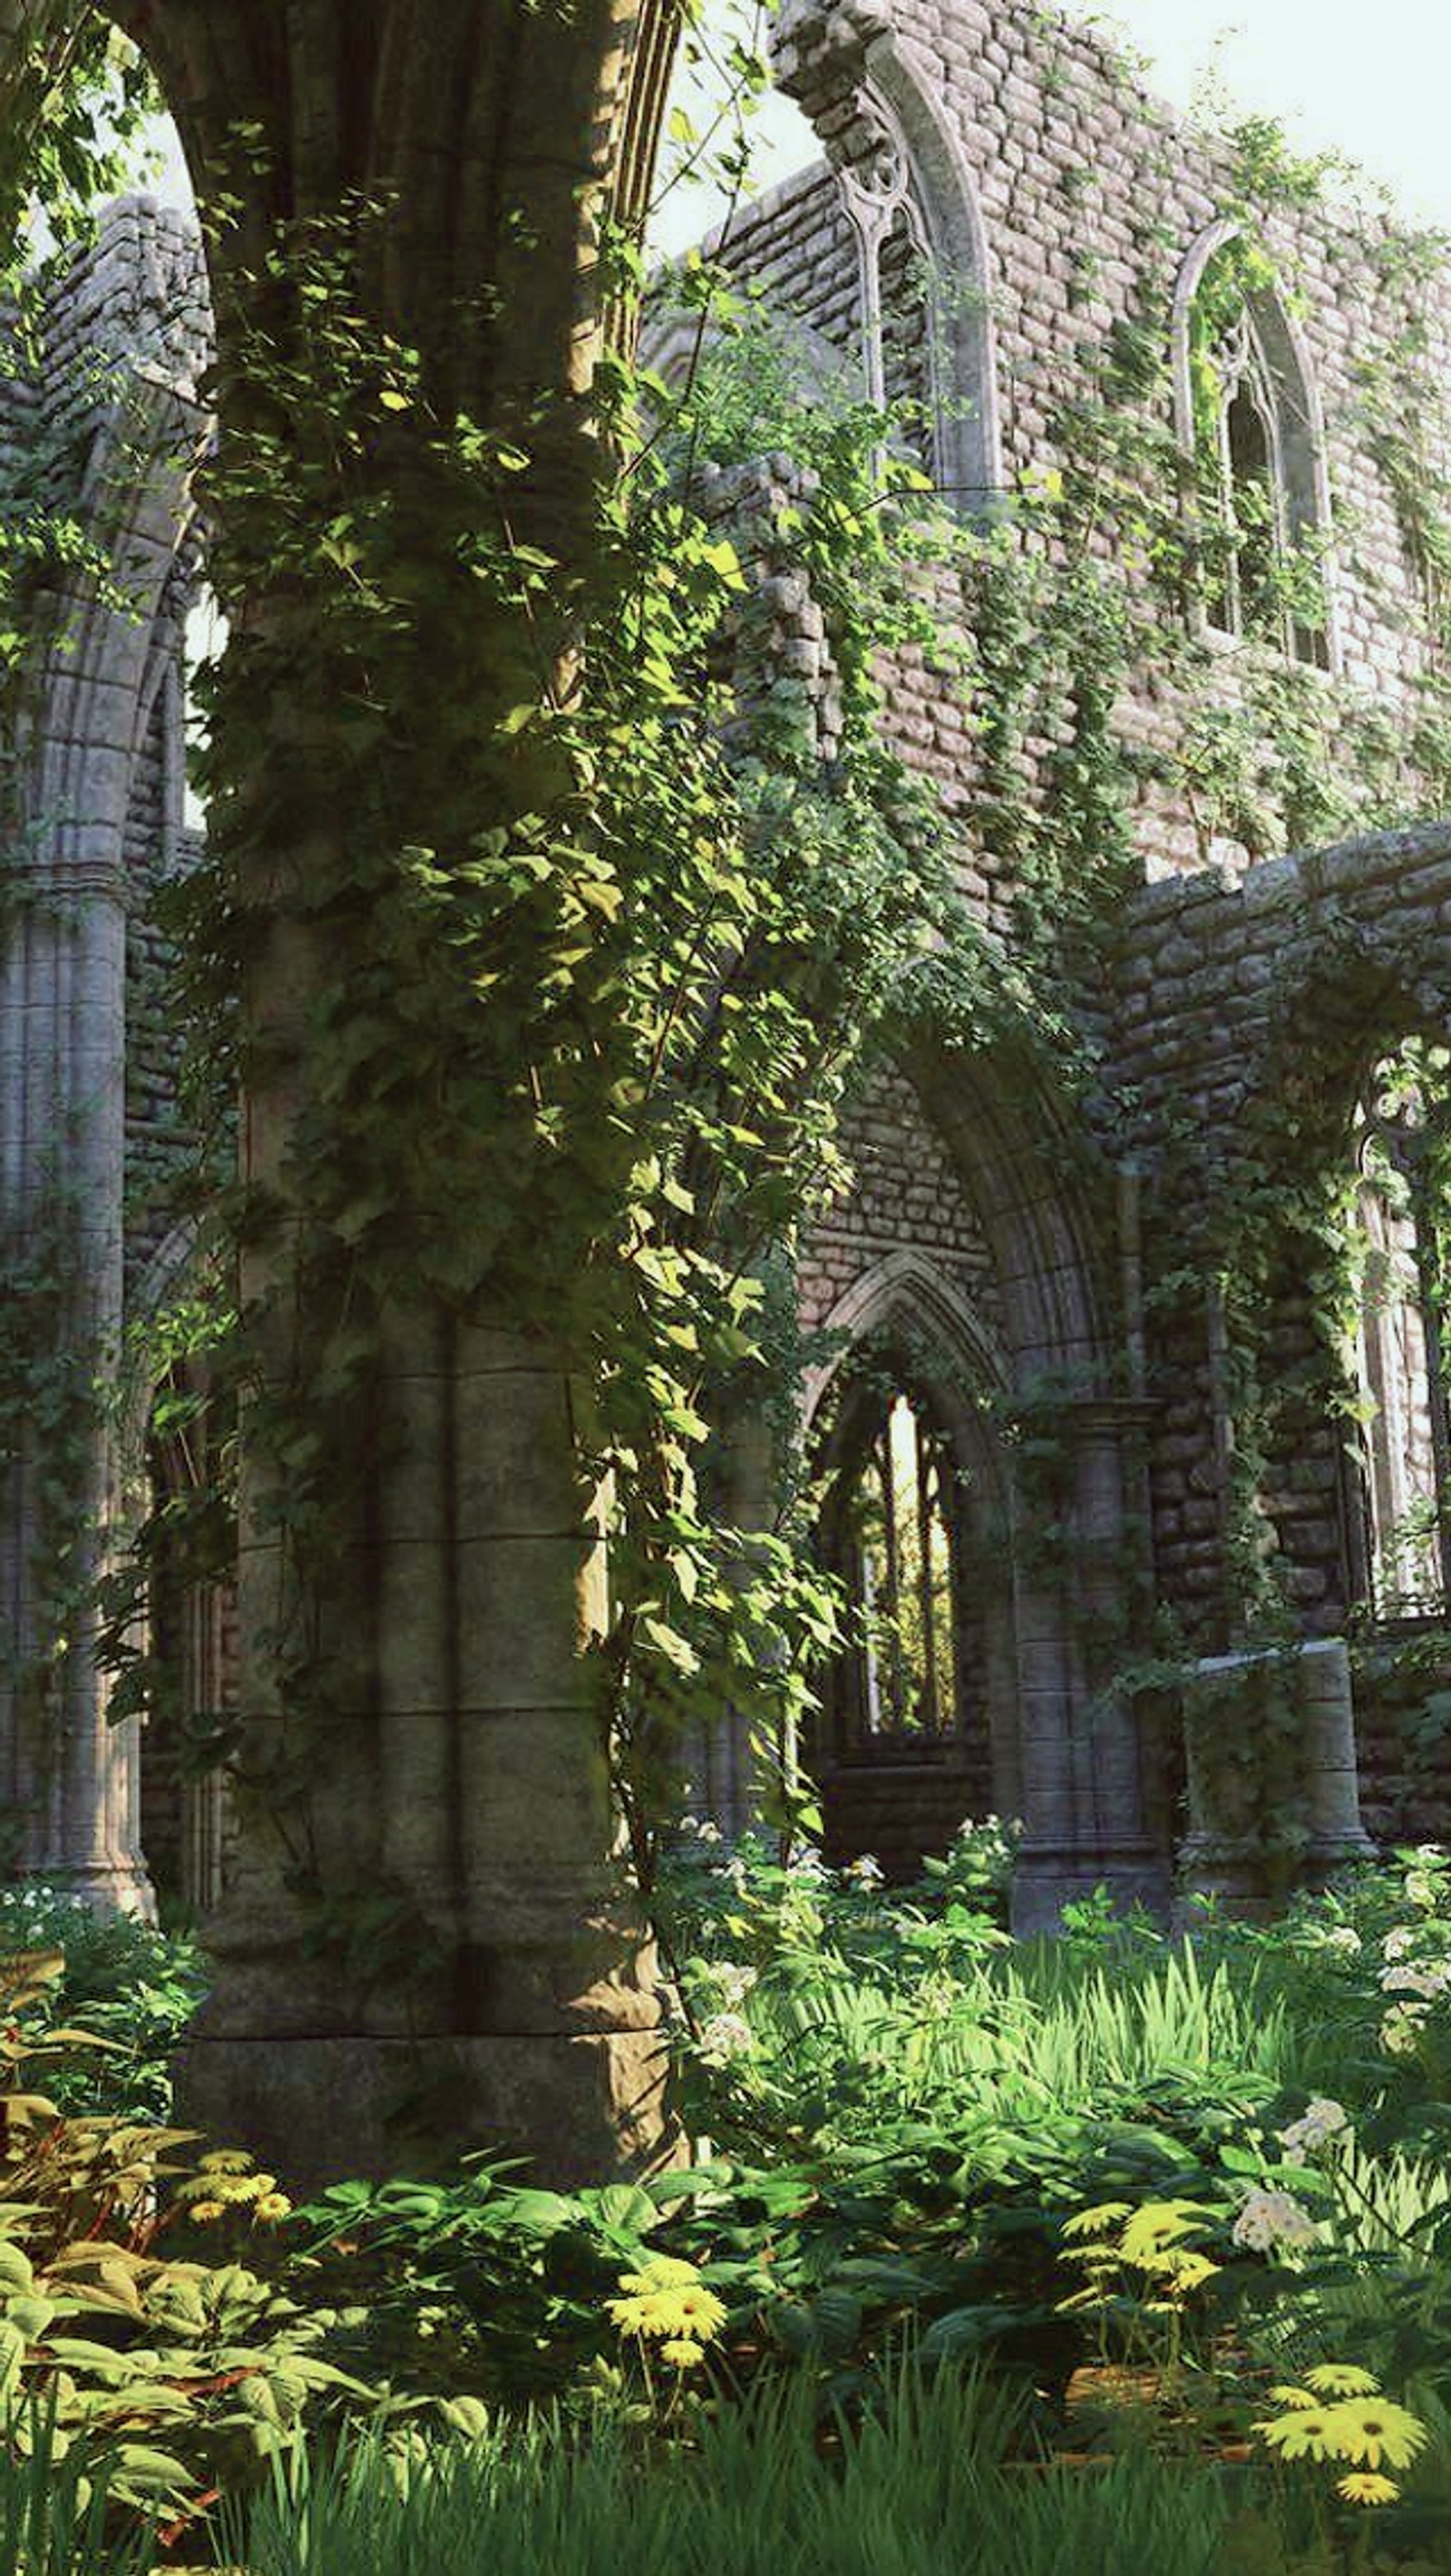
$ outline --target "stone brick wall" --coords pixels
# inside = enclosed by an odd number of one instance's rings
[[[961,1822],[991,1812],[991,1783],[982,1764],[954,1756],[938,1763],[897,1759],[840,1765],[826,1777],[824,1857],[834,1868],[868,1853],[878,1860],[889,1883],[902,1884],[920,1875],[924,1856],[942,1856]]]
[[[997,1322],[997,1297],[991,1257],[978,1215],[969,1203],[962,1178],[906,1075],[891,1067],[881,1069],[844,1117],[841,1144],[853,1175],[853,1186],[812,1228],[802,1255],[799,1288],[801,1322],[807,1333],[820,1329],[843,1297],[886,1257],[908,1251],[919,1253],[979,1313],[990,1330]]]
[[[1217,221],[1233,215],[1264,244],[1303,339],[1323,420],[1323,462],[1336,533],[1330,592],[1336,659],[1345,685],[1392,714],[1423,654],[1416,633],[1420,596],[1389,481],[1374,457],[1366,415],[1366,372],[1392,360],[1409,323],[1423,335],[1430,374],[1451,373],[1451,303],[1441,282],[1390,274],[1381,226],[1318,206],[1306,214],[1261,200],[1226,142],[1180,124],[1144,91],[1100,32],[1033,5],[982,6],[979,0],[789,1],[775,37],[779,77],[807,111],[837,170],[863,171],[879,147],[875,98],[884,43],[931,101],[939,142],[976,196],[985,242],[1003,497],[1008,501],[1070,460],[1061,424],[1076,404],[1092,403],[1114,331],[1148,325],[1167,343],[1173,286],[1195,245]],[[821,166],[765,194],[708,247],[828,346],[850,357],[862,315],[857,250],[831,170]],[[971,778],[971,737],[957,694],[907,656],[887,680],[891,728],[906,758],[934,776],[959,807]],[[1205,698],[1181,696],[1155,659],[1150,636],[1121,718],[1139,750],[1172,749]],[[1145,763],[1136,840],[1149,873],[1198,868],[1208,855],[1182,806]],[[927,328],[911,265],[888,258],[883,267],[884,330],[889,344]],[[1246,650],[1227,640],[1206,686],[1225,709],[1239,704]],[[1451,463],[1437,424],[1426,423],[1430,472]],[[1111,561],[1117,545],[1110,494],[1095,545]],[[967,854],[969,889],[990,907],[980,852]],[[1167,476],[1173,473],[1168,404],[1158,402]],[[950,399],[986,402],[984,386],[952,383]]]
[[[1227,1485],[1235,1436],[1234,1354],[1199,1281],[1219,1257],[1231,1266],[1242,1220],[1269,1187],[1288,1191],[1348,1167],[1351,1114],[1372,1066],[1413,1032],[1451,1029],[1451,824],[1432,824],[1282,860],[1235,879],[1211,873],[1144,888],[1126,908],[1118,930],[1118,1002],[1104,1066],[1105,1090],[1115,1098],[1152,1212],[1153,1272],[1165,1282],[1184,1264],[1196,1283],[1151,1310],[1153,1536],[1156,1582],[1200,1652],[1232,1644],[1226,1583]],[[1305,1248],[1287,1231],[1279,1261],[1270,1235],[1268,1336],[1257,1369],[1275,1410],[1260,1494],[1267,1546],[1306,1634],[1338,1634],[1356,1603],[1348,1427],[1333,1405],[1345,1386],[1313,1312]],[[1355,1682],[1368,1807],[1380,1830],[1401,1834],[1445,1807],[1451,1768],[1435,1747],[1408,1768],[1402,1719],[1423,1705],[1427,1688],[1414,1668],[1397,1680],[1394,1639],[1362,1658]]]
[[[1099,33],[1035,7],[948,0],[786,0],[776,35],[778,71],[821,135],[828,163],[770,193],[715,246],[725,263],[799,317],[808,346],[861,362],[861,255],[841,195],[865,174],[889,188],[891,154],[904,140],[923,207],[946,166],[977,201],[996,377],[948,389],[992,408],[1004,502],[1072,462],[1064,418],[1099,397],[1102,363],[1116,330],[1157,329],[1167,359],[1174,283],[1212,226],[1233,215],[1264,244],[1307,355],[1335,541],[1330,593],[1333,677],[1296,671],[1311,708],[1333,687],[1405,724],[1424,655],[1424,600],[1367,418],[1367,374],[1396,362],[1408,324],[1420,330],[1431,375],[1451,373],[1451,307],[1441,282],[1393,276],[1374,222],[1262,203],[1227,143],[1185,130],[1140,89]],[[1197,673],[1192,703],[1154,659],[1141,572],[1125,561],[1126,592],[1147,639],[1118,722],[1141,758],[1134,845],[1148,884],[1116,922],[1103,979],[1083,997],[1083,1026],[1100,1053],[1098,1254],[1108,1269],[1123,1258],[1111,1198],[1127,1182],[1135,1200],[1147,1312],[1118,1308],[1127,1391],[1142,1394],[1153,1581],[1192,1649],[1211,1653],[1234,1641],[1232,1484],[1244,1465],[1236,1318],[1211,1291],[1215,1240],[1233,1258],[1236,1193],[1343,1157],[1351,1106],[1372,1062],[1415,1026],[1447,1026],[1451,912],[1445,832],[1381,832],[1327,853],[1246,866],[1259,850],[1208,837],[1150,755],[1176,751],[1191,717],[1238,707],[1270,648],[1225,641]],[[1001,1246],[903,1077],[878,1078],[852,1115],[857,1193],[813,1230],[801,1271],[803,1318],[818,1323],[872,1267],[913,1250],[933,1260],[993,1334],[1002,1332]],[[1287,1242],[1256,1367],[1274,1394],[1257,1502],[1285,1595],[1309,1635],[1338,1633],[1355,1599],[1344,1425],[1333,1409],[1338,1388],[1297,1246]],[[883,669],[885,728],[908,763],[932,778],[963,833],[964,890],[1009,949],[1017,934],[1012,885],[975,835],[972,688],[905,651]],[[831,1780],[832,1840],[894,1852],[908,1813],[947,1840],[958,1783],[886,1765]],[[1383,1822],[1413,1806],[1385,1689],[1361,1674],[1368,1799]],[[898,257],[880,267],[886,355],[926,327],[920,278]],[[944,574],[938,604],[970,629],[973,608]],[[1154,395],[1167,473],[1176,453],[1167,392]],[[1111,495],[1094,543],[1107,561],[1117,544]],[[1448,463],[1439,422],[1428,422],[1428,471]],[[1026,746],[1042,775],[1049,740]],[[1044,542],[1027,513],[1021,543]]]

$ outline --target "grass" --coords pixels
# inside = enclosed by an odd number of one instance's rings
[[[1268,2496],[1247,2520],[1241,2487],[1211,2467],[1187,2468],[1134,2451],[1087,2469],[1040,2463],[1020,2448],[1019,2410],[982,2374],[899,2377],[886,2410],[825,2454],[813,2441],[810,2389],[793,2380],[701,2424],[692,2446],[644,2458],[627,2429],[605,2424],[583,2448],[566,2445],[558,2417],[520,2427],[497,2425],[477,2441],[400,2456],[365,2436],[341,2459],[276,2481],[249,2514],[223,2517],[218,2551],[254,2576],[615,2576],[1125,2576],[1230,2576],[1238,2567],[1289,2570],[1311,2535],[1280,2500]]]

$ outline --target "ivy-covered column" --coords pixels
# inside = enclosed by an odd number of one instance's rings
[[[106,1565],[114,1500],[108,1389],[116,1377],[122,1323],[127,881],[124,839],[136,760],[149,711],[156,614],[186,516],[185,480],[197,445],[200,414],[149,365],[111,361],[87,339],[81,363],[47,389],[61,416],[57,448],[87,455],[83,489],[68,496],[81,564],[39,598],[36,665],[19,703],[21,798],[0,947],[0,1157],[6,1333],[0,1400],[0,1587],[6,1641],[0,1672],[0,1777],[15,1865],[109,1907],[148,1911],[152,1899],[138,1840],[138,1744],[134,1726],[108,1724],[106,1680],[98,1665],[96,1584]],[[112,224],[79,289],[80,317],[132,322],[138,250],[136,209]]]
[[[466,2143],[528,2153],[547,2177],[579,2180],[658,2151],[662,2124],[653,1963],[619,1885],[592,1636],[604,1581],[588,1437],[576,1419],[590,1254],[618,1237],[629,1177],[577,986],[606,919],[575,901],[589,868],[589,777],[569,738],[600,565],[604,459],[592,414],[605,204],[631,229],[643,203],[674,33],[665,10],[453,0],[267,8],[252,0],[128,0],[121,12],[160,69],[212,230],[219,347],[214,581],[232,630],[217,689],[209,780],[214,902],[194,954],[216,968],[216,1023],[239,990],[244,1146],[236,1215],[248,1368],[242,1403],[240,1853],[213,1939],[218,1982],[187,2051],[187,2115],[255,2143],[293,2179],[402,2167]]]

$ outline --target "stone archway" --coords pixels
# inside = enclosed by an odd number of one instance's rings
[[[829,1692],[823,1729],[810,1766],[823,1795],[829,1852],[838,1859],[869,1849],[897,1876],[908,1874],[968,1816],[1017,1816],[1021,1807],[1022,1764],[1010,1475],[989,1415],[1006,1382],[990,1334],[940,1269],[916,1252],[883,1256],[840,1297],[820,1329],[845,1345],[831,1362],[808,1373],[804,1390],[807,1432],[823,1492],[820,1539],[824,1559],[862,1610],[844,1525],[867,1449],[880,1437],[883,1389],[920,1414],[938,1458],[933,1509],[940,1522],[944,1561],[937,1580],[948,1596],[932,1656],[932,1707],[918,1725],[864,1724],[856,1683],[859,1648],[844,1654]]]
[[[1055,1921],[1062,1901],[1104,1882],[1126,1901],[1137,1896],[1162,1912],[1169,1894],[1169,1829],[1157,1761],[1142,1738],[1138,1714],[1113,1688],[1114,1673],[1135,1651],[1148,1584],[1143,1445],[1151,1413],[1134,1360],[1141,1321],[1129,1311],[1126,1184],[1101,1165],[1034,1045],[1011,1034],[994,1051],[921,1053],[913,1073],[992,1249],[1001,1314],[1000,1343],[1015,1434],[1014,1595],[1024,1834],[1015,1881],[1015,1928],[1027,1931]]]

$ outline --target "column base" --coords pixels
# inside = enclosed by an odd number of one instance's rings
[[[522,2160],[519,2180],[563,2190],[663,2169],[684,2159],[684,2139],[665,2101],[667,2053],[658,2029],[600,2034],[391,2038],[374,2035],[191,2038],[176,2059],[177,2118],[204,2131],[212,2144],[245,2146],[298,2198],[344,2178],[378,2179],[440,2172],[464,2154],[495,2152]]]
[[[1010,1924],[1015,1937],[1060,1930],[1063,1905],[1088,1899],[1100,1885],[1107,1889],[1116,1909],[1126,1912],[1138,1903],[1158,1922],[1167,1922],[1173,1890],[1168,1856],[1151,1844],[1135,1842],[1085,1855],[1081,1848],[1025,1842],[1015,1855]]]
[[[32,1880],[80,1899],[97,1916],[124,1915],[153,1925],[158,1920],[155,1893],[146,1869],[139,1860],[71,1865],[40,1860],[27,1861],[15,1874],[19,1885]]]

